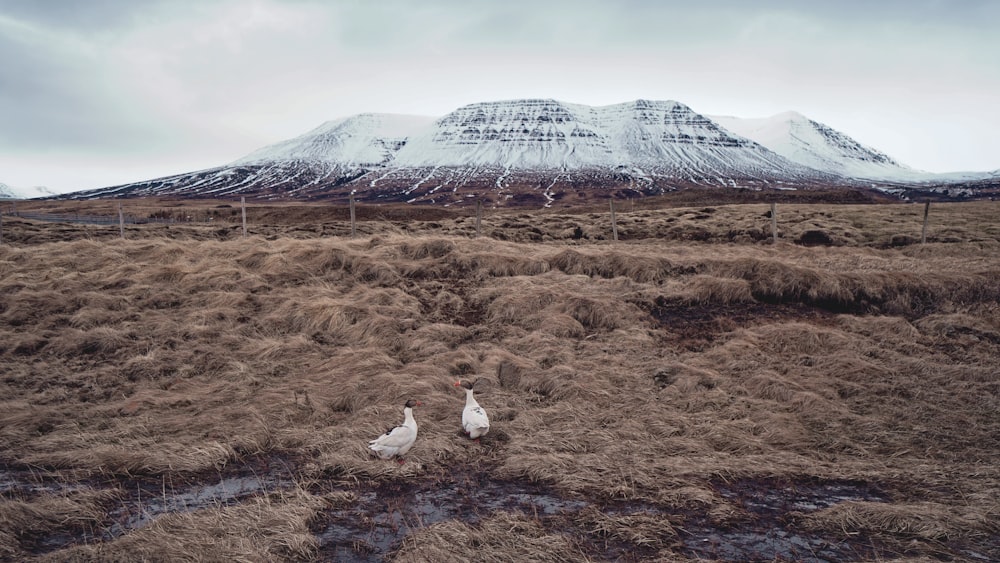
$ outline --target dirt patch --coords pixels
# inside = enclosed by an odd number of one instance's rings
[[[696,304],[658,299],[655,303],[646,307],[654,321],[662,328],[667,329],[666,338],[690,350],[700,350],[717,339],[720,335],[737,329],[787,321],[806,321],[816,324],[828,324],[835,317],[834,313],[819,308],[801,304],[789,303],[738,303],[730,304],[714,303]]]

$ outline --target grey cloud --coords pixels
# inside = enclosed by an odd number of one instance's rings
[[[104,82],[100,70],[89,66],[79,66],[79,61],[66,58],[64,53],[50,51],[0,36],[0,147],[14,151],[41,149],[49,150],[82,145],[93,149],[130,147],[138,140],[149,137],[150,130],[125,108],[122,100],[116,96],[111,85]]]
[[[180,8],[189,3],[164,0],[85,0],[0,0],[0,14],[32,24],[64,30],[72,30],[83,33],[129,27],[143,14],[169,6]]]

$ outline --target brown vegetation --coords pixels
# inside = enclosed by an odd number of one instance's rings
[[[467,211],[367,210],[353,239],[345,216],[325,217],[326,206],[251,208],[249,239],[232,213],[206,222],[128,226],[122,241],[117,227],[50,223],[4,215],[0,267],[0,560],[224,559],[254,561],[394,558],[400,560],[569,561],[615,559],[1000,559],[1000,230],[995,203],[932,206],[928,244],[919,244],[923,207],[908,205],[778,205],[781,242],[772,245],[767,205],[672,208],[641,204],[617,209],[619,242],[613,244],[606,212],[488,211],[480,238]],[[404,464],[373,459],[365,444],[401,419],[402,404],[416,398],[420,435]],[[461,437],[463,394],[452,385],[457,377],[488,380],[476,398],[490,414],[493,429],[478,444]],[[267,486],[178,509],[166,499],[246,473],[249,469]],[[146,508],[148,519],[125,523],[121,507]],[[766,535],[778,528],[799,543]],[[145,202],[149,215],[169,202]],[[149,496],[174,509],[152,510]]]

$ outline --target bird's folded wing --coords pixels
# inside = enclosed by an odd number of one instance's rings
[[[405,445],[413,439],[413,430],[405,426],[399,426],[394,428],[390,431],[376,439],[371,443],[385,446],[394,447],[399,447]]]
[[[463,414],[463,424],[467,427],[478,428],[489,427],[489,419],[485,412],[480,408],[476,408],[467,408]]]

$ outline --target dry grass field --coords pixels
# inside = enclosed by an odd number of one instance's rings
[[[778,205],[778,243],[773,245],[767,204],[678,207],[626,201],[617,208],[617,242],[606,210],[487,211],[479,238],[470,211],[359,207],[358,235],[352,239],[345,207],[256,205],[249,209],[250,234],[243,238],[238,203],[127,201],[126,209],[143,217],[190,216],[197,221],[127,226],[124,241],[117,227],[3,216],[0,261],[0,560],[19,561],[607,561],[1000,561],[1000,203],[933,204],[926,244],[920,244],[923,205]],[[403,463],[373,458],[366,442],[402,420],[402,403],[415,398],[419,437]],[[476,397],[492,418],[492,431],[477,443],[459,430],[465,397],[455,380],[486,378]],[[18,203],[20,212],[117,213],[117,202]]]

